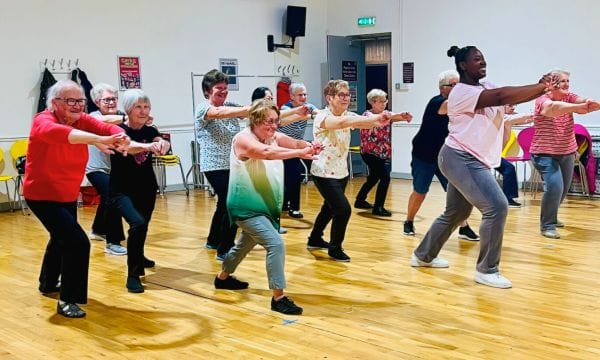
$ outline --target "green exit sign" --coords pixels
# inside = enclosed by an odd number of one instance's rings
[[[374,26],[376,22],[376,17],[374,16],[370,16],[372,17],[359,17],[357,20],[357,24],[359,27]]]

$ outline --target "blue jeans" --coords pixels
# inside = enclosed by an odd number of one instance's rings
[[[532,161],[534,166],[540,173],[545,183],[545,190],[542,198],[541,205],[540,225],[541,231],[550,230],[555,230],[557,221],[557,215],[560,205],[566,196],[571,184],[573,174],[575,154],[561,155],[550,155],[532,154]]]
[[[83,304],[87,303],[88,277],[90,249],[90,242],[85,232],[77,222],[77,207],[76,202],[65,203],[50,201],[42,201],[26,199],[28,206],[50,234],[50,239],[47,245],[39,278],[40,288],[50,288],[55,287],[60,277],[61,282],[60,293],[60,299],[66,302]]]
[[[430,263],[437,255],[454,230],[465,220],[470,216],[473,206],[477,207],[482,214],[482,219],[479,231],[481,239],[479,256],[477,262],[477,271],[484,273],[494,273],[499,271],[499,265],[504,228],[508,211],[508,202],[491,172],[490,169],[469,153],[451,148],[445,145],[441,149],[438,161],[440,169],[449,181],[447,192],[446,208],[443,214],[435,220],[414,253],[420,259]]]
[[[237,220],[236,223],[242,231],[233,248],[230,250],[222,264],[222,270],[230,274],[234,272],[240,263],[253,248],[257,243],[265,248],[267,252],[266,257],[266,268],[269,285],[269,289],[285,289],[286,283],[284,270],[285,256],[285,245],[278,231],[267,217],[263,216],[258,216],[243,220]]]
[[[89,181],[94,187],[100,195],[100,203],[97,208],[94,220],[93,219],[92,230],[95,234],[106,235],[107,243],[118,244],[125,239],[124,230],[120,216],[112,216],[112,213],[108,212],[109,192],[109,187],[110,175],[100,171],[96,171],[86,174]]]
[[[502,183],[502,189],[504,193],[508,200],[511,200],[518,197],[518,184],[515,166],[508,161],[501,157],[501,162],[500,166],[495,169],[501,174],[503,178]]]

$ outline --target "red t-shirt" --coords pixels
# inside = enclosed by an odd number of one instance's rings
[[[60,124],[53,112],[46,110],[35,115],[33,121],[29,137],[25,174],[23,186],[23,191],[25,199],[64,202],[72,202],[77,200],[78,195],[88,159],[88,146],[84,144],[70,144],[67,139],[71,131],[76,129],[101,135],[109,135],[124,132],[120,127],[104,123],[87,114],[82,113],[80,119],[72,125]]]

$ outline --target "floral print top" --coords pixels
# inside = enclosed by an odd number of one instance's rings
[[[321,143],[324,147],[317,160],[312,161],[311,168],[311,174],[319,177],[341,179],[349,175],[347,160],[348,153],[351,136],[351,128],[339,129],[322,129],[320,126],[327,116],[333,115],[328,107],[316,114],[313,124],[313,133],[314,141]],[[341,116],[358,116],[355,113],[346,111]]]
[[[360,129],[361,153],[374,155],[382,159],[391,159],[391,123],[382,127],[376,127],[369,129]],[[363,113],[363,116],[368,116],[377,115],[368,110]]]

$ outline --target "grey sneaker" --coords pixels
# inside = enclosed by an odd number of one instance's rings
[[[552,230],[544,230],[540,233],[545,237],[555,239],[559,239],[560,237],[560,236],[555,229],[550,229]]]
[[[119,256],[128,254],[127,253],[127,248],[124,247],[118,244],[107,244],[105,248],[105,253]]]
[[[413,267],[421,267],[442,268],[448,268],[450,263],[446,260],[438,257],[434,258],[431,262],[426,262],[419,259],[413,253],[411,258],[410,265]]]
[[[561,228],[565,226],[565,225],[562,221],[558,220],[557,221],[555,226]]]

